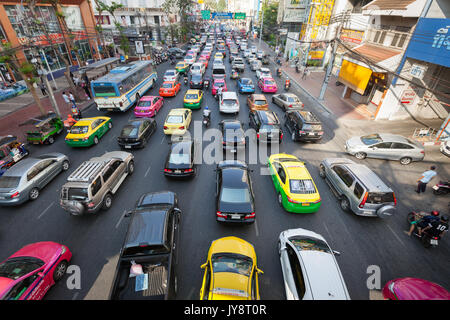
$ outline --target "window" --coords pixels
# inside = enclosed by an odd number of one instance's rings
[[[294,250],[288,243],[286,246],[286,250],[289,260],[292,273],[296,287],[299,299],[302,299],[304,295],[306,290],[302,271],[300,263]]]
[[[103,181],[106,183],[108,180],[113,174],[115,170],[113,167],[114,166],[109,166],[105,172],[103,174]]]
[[[354,190],[354,194],[358,200],[359,199],[362,197],[362,196],[364,192],[364,188],[357,182],[355,184]]]
[[[391,46],[396,46],[398,40],[400,36],[398,33],[394,33],[394,36],[391,43]]]
[[[54,160],[43,160],[45,161],[41,161],[38,165],[39,167],[39,171],[42,171],[49,167],[50,165],[54,163]]]
[[[378,42],[378,43],[383,44],[387,33],[386,31],[382,31],[381,36]]]
[[[382,142],[384,143],[380,143],[374,146],[375,147],[381,149],[390,149],[392,144],[391,142]]]
[[[391,149],[413,149],[413,147],[409,145],[402,143],[392,143]]]
[[[397,47],[401,48],[403,47],[407,37],[407,34],[402,34],[402,35],[397,45]]]
[[[16,280],[33,271],[38,269],[44,265],[43,261],[39,259],[31,257],[19,257],[13,258],[7,260],[0,265],[0,277],[7,278],[12,280]]]
[[[205,277],[204,286],[204,290],[202,300],[208,300],[208,299],[210,288],[211,272],[209,264],[206,266]]]
[[[27,180],[29,181],[36,177],[40,172],[39,164],[38,164],[34,166],[28,171],[27,176]]]
[[[338,176],[344,183],[347,187],[350,187],[353,183],[354,179],[353,178],[347,170],[339,166],[337,166],[333,167],[333,169]]]
[[[251,296],[252,300],[256,300],[257,298],[257,273],[256,269],[255,269],[252,275],[251,284]]]
[[[0,188],[14,188],[18,186],[20,181],[21,177],[15,176],[4,176],[0,177]]]
[[[98,192],[101,188],[101,182],[100,175],[91,185],[91,195],[94,197]]]
[[[284,184],[286,181],[286,174],[283,168],[281,167],[283,166],[279,166],[278,170],[278,174],[282,183]]]

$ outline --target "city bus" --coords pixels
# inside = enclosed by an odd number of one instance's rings
[[[141,96],[149,89],[153,87],[157,80],[157,74],[156,70],[152,65],[151,61],[137,61],[122,65],[113,69],[106,75],[95,80],[91,81],[91,88],[98,110],[109,111],[126,111],[134,104],[138,102]]]

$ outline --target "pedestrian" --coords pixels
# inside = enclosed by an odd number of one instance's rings
[[[62,96],[65,102],[68,104],[69,108],[73,105],[72,104],[68,95],[64,90],[62,93]]]
[[[309,76],[309,70],[306,66],[303,72],[302,79],[303,80],[307,77],[305,76]]]
[[[45,97],[47,95],[46,88],[42,78],[41,77],[40,88],[42,93]]]
[[[74,106],[77,108],[78,108],[76,104],[76,102],[72,92],[70,90],[69,93],[69,98],[71,102],[73,105]]]
[[[435,166],[431,166],[430,169],[430,170],[424,172],[421,177],[417,180],[418,184],[416,191],[418,193],[425,192],[426,188],[426,186],[437,174],[435,170],[436,168]]]
[[[82,81],[81,85],[85,92],[85,94],[88,100],[92,99],[91,98],[90,92],[88,86],[88,85],[85,80],[82,80]]]

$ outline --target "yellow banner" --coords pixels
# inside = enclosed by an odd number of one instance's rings
[[[373,72],[369,69],[344,59],[341,66],[339,74],[339,81],[352,89],[362,95],[366,88],[372,73]]]

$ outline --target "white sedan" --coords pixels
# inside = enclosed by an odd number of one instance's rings
[[[299,228],[284,231],[280,233],[278,246],[287,300],[351,300],[340,270],[334,255],[339,253],[332,250],[322,236],[314,232]]]

